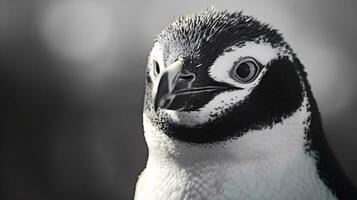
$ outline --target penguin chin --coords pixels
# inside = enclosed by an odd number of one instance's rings
[[[168,110],[164,109],[160,111],[159,112],[158,114],[162,120],[164,117],[164,119],[171,123],[181,126],[193,128],[197,128],[202,127],[209,124],[214,120],[218,119],[221,116],[213,111],[203,110],[190,111],[174,110]]]
[[[194,107],[192,106],[182,104],[182,107],[181,107],[177,109],[161,109],[161,108],[157,111],[155,115],[161,119],[160,121],[164,119],[164,120],[180,126],[191,127],[198,127],[203,126],[208,124],[213,120],[217,119],[223,111],[218,110],[220,109],[215,109],[211,110],[206,108],[198,107],[198,109],[190,110]],[[175,104],[175,106],[179,106],[179,104]]]
[[[162,112],[174,123],[178,125],[190,127],[202,126],[206,124],[208,123],[206,122],[204,122],[201,118],[200,120],[199,115],[195,114],[197,112],[189,112],[177,110],[163,110]]]

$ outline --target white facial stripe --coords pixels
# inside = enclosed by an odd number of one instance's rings
[[[247,57],[251,57],[255,59],[263,65],[267,65],[268,63],[279,55],[279,49],[274,48],[268,43],[262,43],[258,44],[255,42],[245,42],[245,46],[237,47],[232,47],[232,51],[226,52],[223,55],[219,56],[211,67],[209,71],[210,76],[215,80],[219,82],[226,82],[236,86],[240,86],[242,85],[230,77],[230,73],[233,67],[235,62],[242,58]],[[250,84],[245,84],[248,85]]]

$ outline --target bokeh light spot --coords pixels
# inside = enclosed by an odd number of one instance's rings
[[[115,16],[114,15],[114,11],[106,1],[88,1],[81,0],[73,1],[63,0],[59,1],[57,0],[52,2],[44,12],[44,17],[41,18],[40,26],[41,32],[46,43],[50,48],[54,50],[55,54],[59,56],[64,56],[68,59],[74,59],[78,61],[86,61],[101,55],[110,47],[115,37],[113,32]]]

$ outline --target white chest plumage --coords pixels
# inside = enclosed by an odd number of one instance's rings
[[[306,108],[306,99],[301,108],[280,123],[262,130],[249,132],[239,138],[221,143],[202,146],[185,144],[172,140],[156,130],[144,115],[145,136],[149,149],[149,156],[146,168],[139,178],[136,189],[135,200],[156,200],[165,199],[199,200],[203,199],[216,200],[239,200],[244,199],[255,200],[268,199],[283,200],[320,199],[332,200],[336,198],[328,189],[318,177],[315,161],[311,153],[306,153],[304,146],[306,142],[304,138],[305,134],[306,120],[309,114]]]

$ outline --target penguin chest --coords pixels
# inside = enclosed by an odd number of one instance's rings
[[[313,161],[308,155],[302,155],[301,157],[291,160],[291,165],[282,167],[274,160],[259,162],[246,163],[238,165],[229,162],[205,163],[198,164],[189,168],[181,168],[177,166],[170,166],[160,167],[148,166],[143,172],[137,184],[135,200],[146,199],[148,200],[153,199],[159,200],[161,199],[184,200],[239,200],[243,199],[256,200],[272,199],[279,200],[299,200],[303,199],[330,200],[335,200],[335,197],[328,189],[318,177]]]
[[[215,166],[208,166],[203,164],[187,169],[181,169],[174,167],[170,167],[166,169],[155,169],[148,167],[144,170],[138,181],[137,186],[135,200],[146,199],[170,199],[174,200],[178,199],[182,200],[197,199],[230,199],[227,193],[234,193],[235,188],[231,182],[233,181],[232,177],[228,177],[222,168],[218,170]]]

